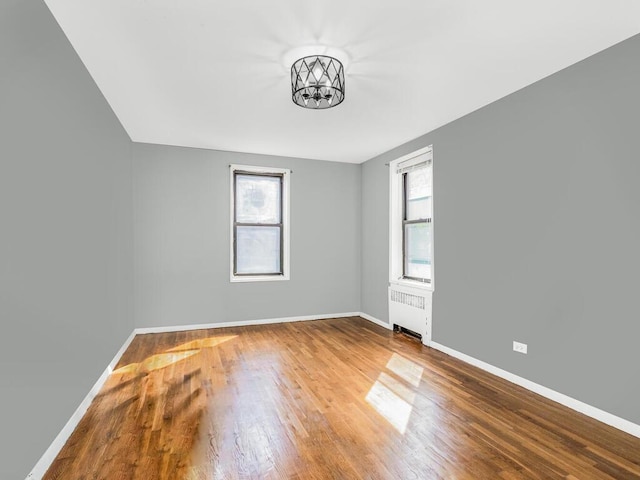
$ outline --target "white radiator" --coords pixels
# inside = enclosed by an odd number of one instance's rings
[[[408,287],[403,285],[393,284],[389,286],[389,315],[390,323],[394,326],[400,327],[420,335],[423,343],[429,346],[431,339],[432,292],[426,290]]]

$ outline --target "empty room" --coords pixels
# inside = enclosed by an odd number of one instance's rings
[[[21,480],[406,479],[604,479],[640,479],[640,154],[640,2],[629,0],[448,1],[422,0],[284,1],[1,0],[0,21],[0,478]]]

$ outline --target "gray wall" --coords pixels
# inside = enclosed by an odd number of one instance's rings
[[[132,330],[132,263],[130,141],[44,3],[38,0],[3,0],[0,6],[0,374],[0,479],[24,478],[57,435]]]
[[[134,197],[135,321],[137,327],[181,325],[360,311],[360,165],[141,144],[133,144]],[[291,168],[291,280],[277,282],[229,283],[229,167],[231,163]]]
[[[640,160],[638,154],[640,95],[640,36],[635,37],[368,162],[363,165],[363,231],[362,310],[387,321],[386,287],[388,276],[388,170],[384,163],[431,143],[434,147],[434,220],[435,250],[434,341],[640,424],[640,326],[638,307],[640,260]],[[512,340],[528,343],[530,352],[526,356],[512,352]]]

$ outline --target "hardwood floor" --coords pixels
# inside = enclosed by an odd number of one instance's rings
[[[437,351],[424,347],[417,341],[389,331],[357,317],[351,318],[137,336],[47,473],[44,479],[161,479],[194,480],[217,479],[577,479],[640,479],[640,440],[552,402]]]

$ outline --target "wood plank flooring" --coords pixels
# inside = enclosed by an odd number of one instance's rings
[[[640,480],[640,440],[570,410],[410,339],[356,317],[350,318],[256,326],[141,335],[137,336],[45,476],[47,480],[145,479],[200,480],[219,479],[571,479]]]

